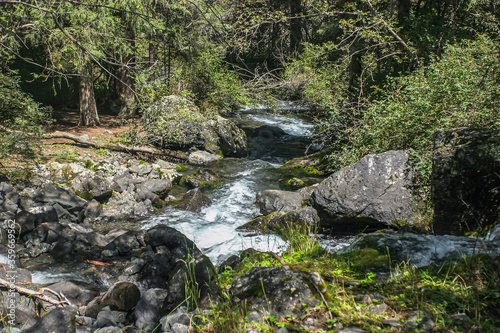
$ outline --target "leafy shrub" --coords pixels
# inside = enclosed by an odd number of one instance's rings
[[[37,103],[28,95],[21,91],[18,79],[14,76],[5,74],[0,72],[0,127],[0,159],[4,160],[7,155],[14,154],[19,154],[30,157],[35,155],[34,149],[38,141],[39,136],[42,132],[44,127],[51,123],[51,108],[47,107],[43,107]]]

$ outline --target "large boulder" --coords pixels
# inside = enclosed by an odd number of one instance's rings
[[[412,194],[412,174],[408,159],[408,151],[389,151],[380,154],[368,155],[355,164],[346,167],[333,174],[317,186],[312,195],[310,201],[311,205],[317,209],[322,219],[322,225],[326,227],[333,227],[339,230],[354,231],[365,228],[371,225],[376,228],[386,225],[406,223],[411,223],[414,217],[416,200]]]
[[[224,156],[229,157],[243,157],[248,155],[247,137],[244,131],[236,126],[236,124],[230,120],[217,116],[216,120],[211,123],[219,139],[219,146]]]
[[[326,285],[320,276],[317,272],[307,271],[301,269],[297,267],[281,266],[283,267],[254,267],[250,272],[235,279],[229,291],[235,301],[248,307],[246,309],[258,309],[263,312],[263,316],[274,316],[277,318],[289,316],[292,317],[300,317],[306,314],[308,309],[312,308],[321,304],[322,300],[321,293],[326,293]]]
[[[168,295],[163,306],[165,311],[169,312],[184,302],[188,296],[186,292],[194,292],[191,296],[199,299],[189,299],[188,304],[197,301],[200,306],[207,305],[209,296],[213,297],[216,289],[215,281],[216,274],[214,266],[208,258],[202,254],[195,244],[179,231],[164,225],[158,225],[147,231],[144,237],[146,248],[141,256],[145,261],[138,279],[145,288],[160,288],[167,289]]]
[[[304,201],[307,200],[307,195],[302,192],[296,192],[276,190],[266,190],[262,192],[257,194],[257,200],[260,211],[262,215],[267,215],[275,211],[289,212],[300,208],[304,206]]]
[[[209,121],[204,115],[200,113],[199,108],[192,102],[184,98],[177,96],[166,96],[158,103],[150,107],[143,112],[142,123],[149,139],[152,143],[163,148],[186,150],[192,148],[196,148],[201,150],[206,149],[216,151],[216,147],[217,137],[209,126]]]
[[[446,131],[436,131],[434,139],[435,148],[433,160],[432,183],[432,201],[434,210],[433,229],[436,234],[447,234],[462,235],[472,232],[486,230],[500,221],[500,129],[482,129],[460,128]]]

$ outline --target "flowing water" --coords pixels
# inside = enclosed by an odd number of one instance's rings
[[[266,147],[266,153],[261,155],[259,159],[225,159],[211,167],[224,177],[224,184],[219,188],[204,192],[212,201],[211,205],[205,208],[199,213],[183,211],[173,208],[167,208],[161,215],[150,218],[142,222],[142,229],[148,229],[158,224],[165,224],[179,230],[196,243],[200,250],[212,260],[214,264],[218,264],[231,255],[251,247],[258,250],[280,252],[286,248],[286,244],[278,237],[274,235],[246,236],[236,231],[237,227],[242,225],[261,214],[255,204],[257,192],[267,189],[279,189],[279,181],[284,172],[276,162],[285,161],[304,154],[308,143],[305,139],[311,134],[313,124],[303,119],[286,116],[261,110],[241,110],[232,119],[242,127],[249,126],[257,127],[261,125],[273,126],[282,129],[286,134],[278,138],[273,138],[272,142],[261,142]]]

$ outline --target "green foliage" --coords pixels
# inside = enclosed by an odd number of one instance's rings
[[[433,134],[436,129],[447,129],[466,126],[475,127],[488,127],[500,124],[499,103],[500,90],[498,82],[500,71],[500,63],[498,42],[484,35],[478,35],[476,40],[465,41],[456,45],[448,45],[442,57],[432,59],[429,65],[422,67],[408,76],[389,79],[388,92],[385,98],[373,104],[364,116],[365,126],[364,131],[366,143],[372,145],[375,150],[402,149],[412,148],[420,151],[431,150],[433,145]]]
[[[0,160],[7,161],[7,157],[18,154],[24,157],[33,158],[36,156],[36,150],[40,145],[39,137],[43,133],[44,127],[51,123],[51,108],[47,107],[43,107],[33,101],[31,97],[20,90],[18,79],[14,76],[0,73],[0,113],[0,152]],[[0,165],[0,167],[6,167],[6,165]]]

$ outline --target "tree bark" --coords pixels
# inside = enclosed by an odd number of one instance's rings
[[[302,8],[301,10],[302,4],[302,0],[291,0],[290,3],[290,54],[295,57],[299,54],[302,40],[302,21],[301,16]]]
[[[134,100],[135,102],[134,82],[130,75],[130,70],[126,66],[119,68],[116,72],[117,79],[116,80],[115,89],[117,97],[119,104],[120,110],[119,114],[122,116],[130,116],[134,114],[133,108]]]
[[[95,100],[93,79],[92,70],[92,64],[87,58],[87,56],[82,49],[81,54],[82,69],[79,84],[79,93],[80,115],[79,126],[99,126],[100,123]]]

